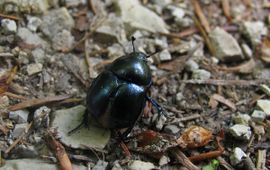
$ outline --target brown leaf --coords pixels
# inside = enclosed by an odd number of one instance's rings
[[[196,126],[191,126],[190,128],[186,129],[184,133],[177,139],[177,143],[178,143],[180,147],[185,148],[195,148],[199,147],[204,146],[209,143],[212,138],[212,132],[202,127]]]

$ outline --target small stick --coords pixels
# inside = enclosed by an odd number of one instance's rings
[[[32,121],[31,124],[30,122],[22,133],[10,146],[5,152],[5,154],[7,154],[17,145],[28,132],[31,127],[33,123]]]
[[[230,86],[236,85],[239,86],[260,86],[262,84],[266,84],[270,85],[270,80],[263,79],[251,80],[223,80],[213,79],[203,80],[192,79],[188,80],[183,80],[179,81],[182,83],[191,84],[198,84],[213,85]]]
[[[231,12],[230,14],[231,9],[230,11],[230,5],[229,0],[222,0],[221,3],[222,1],[222,6],[224,14],[228,20],[230,22],[232,18],[231,17]]]
[[[175,157],[176,157],[177,160],[188,169],[191,170],[200,170],[200,168],[194,165],[185,155],[179,148],[172,148],[174,149],[170,149],[169,152]]]
[[[177,119],[172,121],[172,122],[166,124],[172,124],[182,122],[188,121],[200,118],[202,116],[199,114],[193,114],[193,115],[181,118],[177,118]]]
[[[19,95],[9,92],[4,92],[4,93],[0,95],[1,97],[1,95],[5,95],[12,98],[23,100],[27,100],[27,98],[23,96]]]
[[[46,140],[48,145],[55,153],[55,155],[58,160],[60,165],[60,169],[63,170],[73,170],[72,165],[68,156],[65,150],[65,149],[60,142],[57,141],[49,131],[45,136],[45,140]]]
[[[203,13],[203,12],[199,3],[198,0],[193,0],[191,1],[194,8],[196,14],[201,22],[202,25],[207,33],[209,33],[211,29],[210,30],[210,26],[209,23],[207,19]]]
[[[34,99],[30,99],[17,104],[13,105],[8,108],[11,111],[13,111],[22,109],[30,107],[38,106],[39,105],[43,105],[51,102],[60,101],[71,97],[68,95],[60,95],[58,96],[51,96],[43,98]]]
[[[7,134],[9,130],[4,126],[0,124],[0,130],[4,135],[8,135]]]
[[[266,157],[266,150],[265,149],[263,150],[259,149],[258,152],[257,162],[256,166],[257,170],[263,170],[267,167],[265,167]]]
[[[0,17],[14,20],[19,20],[21,19],[15,16],[3,14],[0,13]]]

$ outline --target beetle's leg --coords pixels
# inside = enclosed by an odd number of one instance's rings
[[[89,122],[88,117],[89,119],[87,108],[84,113],[82,122],[76,127],[68,132],[68,135],[70,135],[82,128],[83,126],[89,128]]]
[[[159,114],[164,114],[164,110],[163,109],[155,100],[148,96],[146,96],[146,99],[150,102],[151,102],[153,106],[157,109]]]

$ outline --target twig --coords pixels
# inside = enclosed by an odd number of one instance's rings
[[[15,16],[3,14],[0,13],[0,17],[14,20],[20,20],[20,18]]]
[[[232,166],[227,162],[226,161],[225,159],[224,159],[220,156],[217,158],[221,165],[228,170],[234,170]]]
[[[120,145],[124,152],[125,156],[129,159],[131,158],[131,154],[128,148],[125,143],[121,140],[119,145]]]
[[[260,86],[261,84],[265,84],[270,85],[270,80],[263,79],[253,80],[221,80],[213,79],[203,80],[192,79],[188,80],[180,80],[180,83],[193,84],[198,84],[213,85],[230,86],[235,86],[233,85],[242,86]]]
[[[7,154],[17,145],[28,132],[31,127],[33,123],[34,122],[32,122],[28,124],[25,129],[22,133],[10,146],[5,152],[5,154]]]
[[[230,6],[229,0],[222,0],[221,3],[222,1],[222,6],[224,14],[228,20],[230,22],[232,18],[231,19]]]
[[[0,125],[0,131],[5,135],[7,135],[8,131],[9,131],[6,127],[1,124]]]
[[[207,33],[209,33],[211,29],[210,30],[210,26],[209,23],[207,19],[203,13],[203,12],[199,3],[198,0],[193,0],[191,1],[194,8],[196,14],[201,22],[202,25]]]
[[[85,41],[85,58],[88,68],[89,77],[91,78],[91,76],[90,76],[92,71],[91,70],[91,65],[89,57],[89,53],[87,49],[88,45],[88,41]]]
[[[176,119],[171,122],[167,123],[168,124],[175,124],[176,123],[188,121],[200,118],[202,116],[199,114],[192,114],[194,115],[184,117],[182,118],[178,118]]]
[[[58,160],[60,165],[60,169],[63,170],[73,170],[72,165],[66,152],[65,149],[60,142],[56,141],[52,134],[49,131],[45,136],[45,140],[46,140],[48,145],[55,153],[56,157]]]
[[[263,150],[259,149],[258,152],[257,162],[256,166],[257,170],[265,170],[266,166],[265,168],[266,156],[266,150],[265,149]]]
[[[1,95],[5,95],[12,98],[23,100],[27,100],[27,98],[23,96],[19,95],[9,92],[4,92],[4,93],[0,95],[1,97]]]
[[[65,99],[70,98],[70,95],[62,95],[58,96],[51,96],[43,98],[35,99],[30,99],[17,104],[13,105],[8,108],[11,111],[13,111],[26,108],[36,106],[42,105],[52,102],[60,101]]]
[[[169,152],[183,165],[188,169],[191,170],[199,170],[200,168],[194,165],[185,155],[179,148],[172,148],[174,149],[170,149]]]
[[[210,97],[217,101],[224,104],[230,108],[233,110],[231,111],[236,111],[236,107],[234,103],[227,99],[226,99],[222,96],[218,94],[215,94]]]
[[[190,27],[192,28],[188,28],[179,33],[159,33],[162,35],[172,38],[183,38],[191,35],[199,31],[196,27]]]

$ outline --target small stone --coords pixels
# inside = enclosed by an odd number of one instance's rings
[[[162,166],[168,164],[170,162],[170,158],[167,156],[163,155],[160,159],[159,162],[159,166]]]
[[[117,0],[119,1],[115,1],[117,9],[119,10],[121,18],[127,26],[126,29],[127,32],[134,32],[131,30],[139,29],[146,30],[150,32],[155,33],[161,32],[164,33],[168,33],[168,30],[165,22],[155,13],[144,6],[137,0],[128,1],[126,0]]]
[[[255,125],[253,128],[255,134],[260,135],[264,135],[265,133],[265,131],[264,126],[260,125]]]
[[[211,40],[216,53],[216,57],[221,60],[225,62],[230,61],[234,61],[243,60],[244,58],[240,47],[237,41],[233,37],[232,35],[228,33],[224,30],[221,28],[217,27],[211,32],[210,32],[209,36]]]
[[[101,160],[98,160],[98,161],[94,167],[93,166],[92,170],[106,170],[106,168],[108,164],[109,163]]]
[[[119,57],[124,55],[123,47],[120,45],[116,43],[114,44],[106,49],[108,49],[108,54],[109,58],[114,59],[118,58]]]
[[[177,134],[180,130],[180,128],[175,125],[168,125],[164,127],[164,132],[170,134]]]
[[[267,117],[269,117],[270,115],[270,100],[260,99],[262,100],[257,100],[257,107],[259,108],[264,112],[265,112]]]
[[[43,65],[39,63],[35,63],[33,64],[29,64],[27,67],[27,72],[29,76],[37,73],[41,72],[43,68]]]
[[[238,114],[233,116],[233,121],[237,124],[249,125],[249,120],[250,122],[251,118],[248,114]]]
[[[241,162],[243,158],[247,157],[247,156],[241,148],[237,147],[236,147],[233,152],[234,153],[230,156],[230,160],[233,166],[234,165],[235,165]]]
[[[45,106],[43,106],[41,107],[34,112],[34,114],[33,123],[35,128],[38,129],[42,127],[46,127],[45,128],[49,127],[49,114],[51,111],[51,109]]]
[[[34,147],[35,146],[29,145],[20,145],[17,147],[15,147],[11,154],[16,154],[16,157],[21,158],[35,158],[39,156],[38,152],[37,151]]]
[[[72,17],[69,13],[67,9],[64,7],[62,7],[62,8],[50,10],[49,12],[44,15],[42,20],[43,20],[41,27],[40,27],[43,33],[49,37],[52,38],[57,35],[57,33],[61,32],[64,30],[70,31],[74,26],[74,21]]]
[[[17,31],[17,26],[15,21],[8,19],[2,19],[1,23],[1,27],[2,27],[4,32],[9,33],[13,33]]]
[[[266,118],[266,113],[262,111],[256,110],[254,110],[251,116],[253,120],[258,121],[264,121]]]
[[[70,49],[72,46],[74,42],[74,38],[70,32],[71,31],[63,30],[62,31],[57,33],[52,39],[53,47],[55,50],[64,51],[62,50]]]
[[[199,66],[194,60],[190,59],[185,63],[185,66],[186,70],[191,72],[195,70],[199,69]]]
[[[270,89],[267,85],[263,84],[261,86],[260,84],[260,89],[268,96],[270,97]]]
[[[25,28],[24,29],[23,27],[18,29],[18,36],[26,43],[30,45],[41,46],[44,48],[48,47],[48,46],[47,42],[42,39],[38,34],[32,33],[29,29]]]
[[[252,58],[253,54],[252,50],[250,48],[247,44],[241,44],[241,47],[245,56],[248,58]]]
[[[171,5],[170,5],[165,8],[171,11],[171,15],[173,16],[175,20],[180,19],[182,19],[185,15],[185,11],[181,8]]]
[[[150,162],[146,162],[138,160],[131,160],[128,164],[128,169],[131,170],[148,170],[153,169],[155,168],[154,164]]]
[[[192,77],[194,79],[205,80],[210,79],[211,75],[211,73],[210,72],[203,69],[196,69],[198,70],[193,70]]]
[[[23,123],[27,123],[27,121],[29,113],[27,110],[19,110],[15,111],[11,111],[9,114],[9,119],[13,120],[17,123],[19,124]]]
[[[40,18],[31,16],[27,18],[29,19],[28,20],[27,27],[28,29],[34,32],[36,32],[39,27],[41,26],[42,22],[42,20]]]
[[[167,50],[163,50],[163,51],[159,53],[159,57],[160,61],[170,61],[172,58],[170,52],[166,49]]]
[[[15,126],[12,134],[15,139],[16,139],[24,132],[26,127],[27,127],[28,123],[23,123],[19,124],[16,124]]]
[[[169,48],[168,47],[168,43],[166,38],[160,38],[162,39],[156,38],[155,39],[155,45],[163,49]]]
[[[45,54],[45,51],[41,48],[36,48],[32,51],[32,55],[33,57],[35,62],[38,63],[44,63],[45,61],[45,56],[46,58]]]
[[[112,170],[124,170],[121,166],[118,160],[117,160],[115,161],[114,161],[113,165]]]
[[[261,38],[263,35],[267,35],[267,28],[264,24],[263,22],[259,21],[248,21],[243,23],[242,31],[243,33],[249,40],[252,44],[254,46],[261,44]]]
[[[235,138],[245,140],[249,140],[252,134],[251,129],[249,126],[238,124],[235,125],[229,128],[229,131]]]
[[[184,99],[183,93],[182,92],[178,92],[176,95],[176,101],[180,102],[181,101]]]
[[[114,43],[122,43],[126,41],[127,41],[126,34],[124,27],[123,21],[118,17],[117,18],[114,14],[110,14],[104,22],[96,29],[94,34],[93,36],[96,42],[105,43],[109,44]]]
[[[156,128],[159,130],[161,130],[163,127],[167,119],[163,114],[159,115],[158,114],[156,121],[155,119],[156,124]]]
[[[0,109],[1,111],[6,112],[8,108],[9,104],[9,98],[6,96],[0,96]]]

